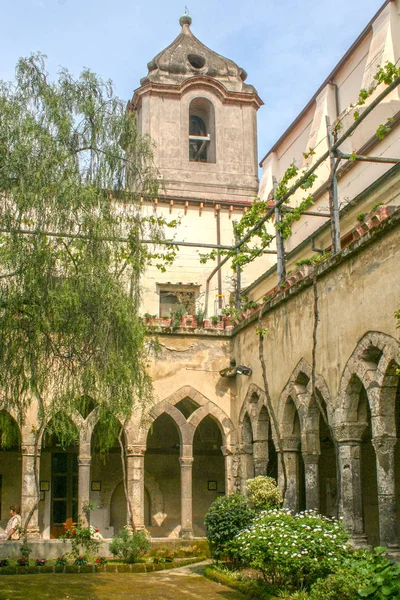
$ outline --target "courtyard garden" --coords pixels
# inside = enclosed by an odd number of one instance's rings
[[[217,499],[210,508],[206,517],[209,544],[215,563],[206,568],[205,573],[207,577],[241,591],[246,597],[261,600],[279,597],[288,600],[359,600],[366,598],[373,600],[400,599],[400,565],[394,562],[387,556],[385,548],[356,550],[349,544],[349,535],[339,520],[319,515],[314,511],[307,511],[295,514],[281,507],[282,498],[273,478],[258,477],[248,481],[247,496],[236,493]]]
[[[147,531],[135,531],[125,528],[115,535],[106,547],[98,531],[89,525],[79,523],[67,529],[63,537],[67,550],[54,559],[31,556],[32,551],[27,540],[21,541],[19,558],[1,558],[0,563],[0,600],[56,598],[103,600],[110,598],[175,598],[221,598],[265,600],[363,600],[400,600],[400,564],[392,561],[383,547],[358,550],[351,546],[349,535],[337,518],[323,516],[312,510],[295,514],[282,507],[282,495],[274,480],[268,477],[257,477],[247,481],[246,495],[238,493],[217,497],[206,514],[207,540],[193,540],[188,543],[168,541],[164,544],[152,544]]]

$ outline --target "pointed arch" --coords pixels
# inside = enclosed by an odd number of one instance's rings
[[[210,416],[214,418],[220,428],[224,445],[232,445],[237,443],[237,439],[236,430],[231,420],[224,411],[211,401],[208,401],[205,405],[201,406],[195,411],[191,415],[188,420],[187,423],[193,427],[193,434],[198,425],[206,416]]]

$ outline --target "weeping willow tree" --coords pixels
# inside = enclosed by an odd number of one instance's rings
[[[0,378],[1,408],[12,409],[23,419],[28,406],[37,406],[38,439],[49,419],[66,445],[72,432],[56,419],[61,409],[68,414],[79,408],[83,398],[92,397],[105,424],[111,413],[124,423],[136,407],[150,401],[152,396],[151,381],[146,371],[145,329],[138,315],[140,296],[140,276],[148,264],[156,258],[159,264],[173,260],[175,247],[164,255],[155,251],[167,224],[161,218],[145,218],[140,213],[140,198],[150,200],[157,195],[157,177],[152,165],[151,146],[136,130],[135,117],[114,94],[111,83],[86,70],[75,80],[67,70],[61,70],[57,81],[50,81],[42,54],[18,61],[15,83],[0,83]],[[154,246],[141,244],[142,238],[153,239]]]

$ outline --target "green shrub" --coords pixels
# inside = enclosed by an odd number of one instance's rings
[[[312,511],[307,511],[293,516],[287,509],[276,510],[264,512],[246,529],[240,532],[228,546],[227,551],[233,559],[261,572],[265,580],[272,583],[297,588],[307,588],[316,580],[333,572],[349,553],[347,542],[349,536],[340,523],[335,520],[321,516]]]
[[[213,565],[206,567],[204,575],[211,580],[221,584],[235,589],[242,593],[247,598],[250,600],[267,600],[271,599],[271,589],[267,590],[262,580],[245,578],[240,572],[232,571],[227,568],[220,565]]]
[[[347,566],[332,574],[329,574],[327,577],[318,579],[311,588],[309,595],[309,600],[354,600],[358,597],[357,593],[362,583],[360,574],[358,573],[356,569]]]
[[[135,532],[132,536],[127,529],[122,529],[118,534],[113,537],[109,547],[110,552],[115,556],[122,559],[126,563],[130,564],[134,563],[150,549],[150,544],[146,532],[142,530]]]
[[[385,549],[379,546],[373,552],[369,551],[356,552],[335,572],[330,574],[324,579],[319,579],[310,589],[310,600],[359,600],[366,598],[372,600],[397,600],[400,596],[400,564],[395,564],[384,555]]]
[[[212,556],[218,559],[225,551],[226,546],[239,532],[250,524],[255,515],[254,511],[250,508],[246,497],[238,493],[229,494],[231,495],[218,497],[211,505],[205,517],[205,523],[207,530],[207,539],[208,539]]]
[[[276,482],[273,478],[264,476],[259,476],[255,478],[247,480],[246,484],[246,488],[249,500],[256,510],[269,510],[275,508],[279,508],[283,502],[283,498],[280,490],[277,486]]]

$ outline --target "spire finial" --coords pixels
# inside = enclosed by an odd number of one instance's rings
[[[179,22],[179,23],[182,27],[185,25],[186,25],[190,26],[192,22],[192,19],[189,13],[187,6],[185,6],[185,10],[184,14],[180,17]]]

